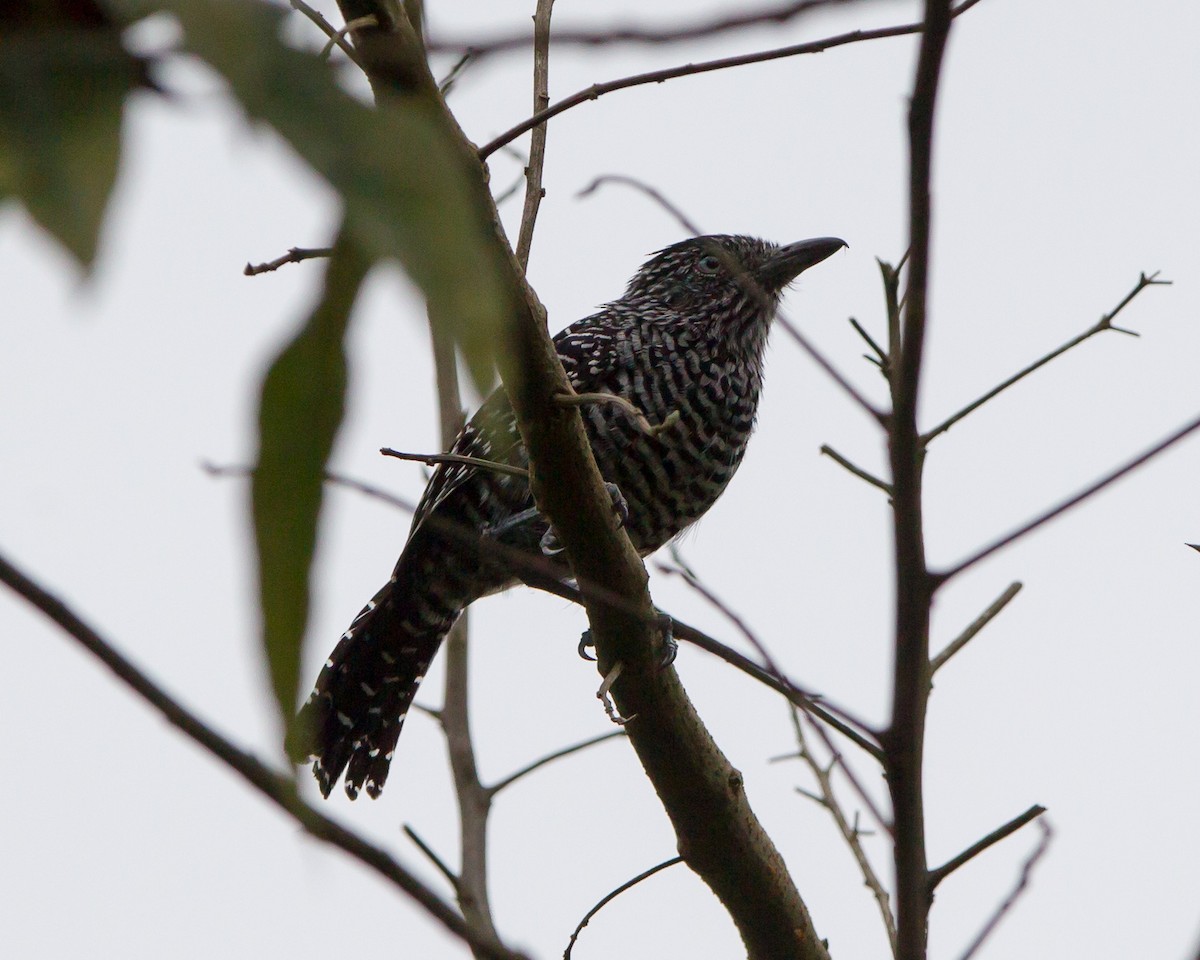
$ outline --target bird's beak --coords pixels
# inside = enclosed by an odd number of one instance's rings
[[[780,290],[807,269],[821,262],[848,245],[843,239],[831,237],[824,237],[801,241],[782,247],[756,271],[756,279],[766,290]]]

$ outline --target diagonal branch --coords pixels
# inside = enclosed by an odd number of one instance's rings
[[[606,94],[642,85],[660,83],[672,79],[800,55],[818,53],[848,44],[920,33],[923,28],[923,21],[873,30],[857,30],[820,40],[749,54],[687,64],[626,77],[589,86],[540,111],[496,137],[478,150],[479,159],[485,160],[500,148],[540,124],[585,102],[593,101]],[[952,16],[959,16],[981,0],[965,0],[952,11]]]
[[[1142,272],[1136,285],[1113,310],[1101,317],[1094,325],[1005,380],[922,435],[921,440],[925,445],[995,397],[1041,367],[1101,332],[1112,330],[1136,336],[1132,332],[1113,325],[1112,320],[1147,286],[1170,285],[1171,281],[1159,280],[1157,272],[1148,276]]]
[[[943,865],[929,872],[928,882],[931,892],[947,877],[956,870],[995,844],[1006,838],[1031,821],[1036,819],[1046,812],[1045,808],[1039,805],[1033,805],[1026,811],[985,836]]]
[[[622,893],[659,872],[684,861],[682,857],[674,857],[655,866],[634,877],[607,894],[590,909],[581,920],[572,933],[563,955],[563,960],[570,960],[573,948],[582,930],[602,908]]]
[[[1031,880],[1033,870],[1048,850],[1054,832],[1045,820],[1038,820],[1037,824],[1043,833],[1039,843],[1023,863],[1017,882],[1011,892],[997,908],[959,960],[970,960],[992,933],[1027,888]]]
[[[1023,587],[1021,582],[1013,582],[1004,592],[935,657],[931,659],[930,670],[931,675],[935,673],[952,657],[957,653],[1013,600]]]
[[[1200,429],[1200,416],[1193,419],[1164,439],[1125,464],[1102,477],[1076,494],[969,556],[952,567],[934,575],[939,585],[1001,549],[1022,538],[1056,517],[1089,499],[1127,474],[1150,461],[1169,448]]]
[[[614,27],[601,30],[564,30],[555,36],[555,43],[595,47],[624,43],[663,44],[702,39],[744,28],[772,24],[783,24],[817,8],[858,2],[862,0],[790,0],[786,4],[689,25],[666,28]],[[429,49],[434,52],[468,52],[477,57],[526,48],[531,44],[527,33],[489,40],[468,42],[448,40],[430,42]]]
[[[317,811],[300,798],[294,781],[274,771],[221,736],[167,694],[64,604],[0,556],[0,580],[41,612],[92,653],[121,681],[147,702],[171,724],[233,770],[316,839],[332,844],[372,869],[415,900],[450,932],[469,943],[479,956],[503,960],[519,960],[524,956],[478,938],[454,909],[392,857]]]
[[[514,783],[544,766],[554,761],[568,756],[592,746],[617,737],[626,736],[623,729],[605,733],[568,746],[537,759],[487,788],[488,792],[493,796]]]

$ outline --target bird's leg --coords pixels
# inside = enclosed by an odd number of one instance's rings
[[[511,516],[485,531],[485,536],[496,539],[516,528],[545,518],[537,507],[530,507]],[[620,525],[624,527],[629,517],[629,509],[628,502],[615,483],[605,482],[605,488],[608,493]],[[539,543],[541,552],[547,556],[557,556],[564,548],[552,526],[548,526]]]
[[[609,691],[623,671],[624,665],[622,661],[617,661],[604,678],[596,694],[597,698],[601,700],[607,714],[612,722],[624,726],[636,718],[636,714],[628,717],[621,716],[617,711],[609,695]]]

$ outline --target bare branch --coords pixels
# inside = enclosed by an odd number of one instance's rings
[[[679,420],[681,416],[677,410],[673,411],[658,425],[652,425],[638,407],[623,396],[603,392],[569,393],[556,394],[555,402],[563,406],[582,406],[594,403],[606,403],[620,407],[633,418],[638,427],[650,437],[674,426]]]
[[[924,27],[922,21],[898,26],[867,31],[857,30],[816,41],[784,47],[762,52],[695,63],[635,75],[593,85],[577,92],[540,111],[506,131],[479,149],[478,154],[481,160],[485,160],[498,149],[540,124],[574,107],[609,93],[642,85],[659,83],[680,77],[694,75],[799,55],[818,53],[841,46],[854,43],[920,33]],[[958,16],[977,4],[981,0],[966,0],[953,10],[953,16]]]
[[[931,892],[953,872],[990,847],[1009,836],[1031,821],[1036,819],[1046,812],[1045,808],[1039,805],[1033,805],[1026,811],[985,836],[939,868],[929,871],[928,881]]]
[[[623,43],[664,44],[694,40],[749,27],[771,24],[782,24],[819,7],[848,4],[858,0],[792,0],[785,4],[744,14],[711,20],[696,24],[670,28],[652,29],[629,26],[594,30],[564,30],[554,37],[555,44],[597,47]],[[527,48],[531,42],[529,36],[523,33],[497,39],[471,42],[447,40],[429,42],[429,50],[440,53],[467,51],[478,57]]]
[[[854,743],[881,763],[884,751],[870,738],[877,736],[876,731],[841,708],[832,704],[823,696],[807,691],[789,679],[781,680],[767,669],[696,628],[679,620],[672,619],[674,638],[690,643],[722,660],[779,693],[806,712],[819,719]]]
[[[1155,445],[1122,466],[1107,474],[1078,493],[971,555],[948,570],[935,574],[939,585],[999,550],[1020,539],[1061,514],[1082,503],[1129,473],[1153,459],[1200,428],[1200,417],[1197,417]]]
[[[330,257],[333,248],[308,248],[292,247],[283,255],[271,261],[255,265],[248,262],[243,271],[244,275],[251,276],[274,271],[289,263],[297,263],[309,259]]]
[[[449,453],[429,454],[402,452],[384,446],[379,451],[382,455],[402,460],[422,462],[432,465],[442,463],[469,466],[527,479],[529,475],[526,469],[508,464],[474,457]]]
[[[339,31],[318,11],[303,0],[289,0],[290,5],[297,11],[314,23],[329,39],[329,43],[322,52],[322,56],[327,57],[331,44],[338,46],[353,63],[365,72],[365,68],[352,46],[345,38],[345,31]]]
[[[1023,586],[1021,582],[1013,582],[1006,590],[931,661],[930,670],[931,675],[935,673],[985,626],[1006,607],[1009,602],[1019,593]]]
[[[853,317],[849,317],[849,323],[874,353],[875,357],[867,357],[868,360],[876,364],[887,377],[887,370],[889,359],[885,350],[873,339],[865,328]]]
[[[891,723],[881,739],[885,751],[887,780],[893,809],[897,945],[899,960],[922,960],[926,955],[930,895],[926,884],[927,862],[923,784],[924,737],[929,691],[929,632],[932,598],[936,585],[927,568],[925,554],[922,485],[924,451],[918,433],[916,419],[928,319],[927,308],[932,221],[931,174],[937,96],[945,50],[953,15],[951,0],[926,0],[924,23],[908,116],[909,152],[909,261],[902,322],[898,332],[890,322],[889,367],[893,412],[888,422],[892,483],[895,594],[895,634]],[[889,290],[889,315],[893,312],[892,294]]]
[[[882,752],[877,744],[866,738],[877,735],[869,726],[821,696],[804,690],[783,674],[770,658],[769,654],[743,621],[701,583],[696,575],[682,560],[677,550],[672,547],[672,555],[679,568],[656,562],[656,569],[665,574],[682,576],[687,583],[733,622],[764,659],[765,665],[760,665],[695,628],[672,618],[673,633],[676,638],[687,641],[717,656],[780,693],[791,703],[841,733],[877,760],[882,761]]]
[[[402,827],[403,831],[433,865],[451,884],[453,888],[457,891],[459,887],[459,879],[447,864],[417,832],[411,825],[406,823]]]
[[[570,960],[571,954],[576,941],[582,930],[597,913],[608,903],[627,890],[646,879],[671,866],[683,862],[683,857],[675,857],[651,868],[628,881],[609,893],[587,912],[573,932],[563,955],[564,960]]]
[[[607,184],[617,184],[629,186],[645,194],[671,215],[687,232],[693,235],[700,235],[704,233],[681,209],[673,203],[661,192],[643,180],[628,175],[618,174],[606,174],[599,176],[576,194],[576,198],[585,198],[596,192],[600,186]]]
[[[827,767],[819,763],[808,746],[803,730],[803,726],[797,716],[796,731],[800,758],[806,763],[817,782],[820,793],[816,795],[801,791],[815,800],[829,812],[838,830],[851,852],[866,885],[873,895],[888,937],[891,951],[894,957],[897,951],[896,930],[888,894],[862,846],[856,818],[853,825],[847,818],[837,798],[830,773],[838,764],[847,769],[839,756],[835,751],[833,764]]]
[[[449,95],[459,77],[474,60],[471,52],[467,50],[454,64],[442,79],[438,83],[438,92],[444,99]]]
[[[486,788],[489,793],[493,796],[522,778],[548,764],[599,743],[618,737],[625,736],[625,730],[617,730],[602,734],[564,748],[542,757],[521,768],[498,782]]]
[[[317,839],[338,847],[410,896],[448,930],[471,945],[480,956],[502,960],[520,960],[524,955],[481,941],[454,909],[385,851],[368,843],[311,807],[300,797],[293,779],[277,773],[215,732],[160,688],[60,601],[0,556],[0,580],[35,607],[93,654],[121,681],[158,711],[167,721],[230,768]]]
[[[939,435],[947,431],[956,423],[1007,389],[1048,363],[1099,333],[1111,330],[1138,337],[1134,332],[1114,326],[1112,321],[1141,291],[1150,286],[1161,285],[1170,285],[1171,281],[1157,280],[1158,272],[1148,276],[1142,272],[1137,283],[1115,308],[1082,333],[1068,341],[1018,372],[922,435],[921,442],[926,445]]]
[[[822,445],[819,452],[829,457],[851,473],[886,493],[890,497],[892,493],[891,485],[851,462],[828,445]]]
[[[1053,830],[1045,820],[1038,820],[1037,824],[1043,834],[1037,846],[1024,862],[1017,882],[1013,889],[1003,902],[999,905],[970,946],[958,960],[969,960],[973,957],[1027,888],[1032,876],[1033,870],[1047,851],[1053,836]]]
[[[525,170],[526,185],[524,206],[516,250],[516,258],[522,270],[527,270],[538,210],[544,193],[543,174],[548,124],[544,122],[533,128],[530,149],[530,158]],[[548,83],[548,67],[551,14],[554,0],[537,0],[534,22],[533,110],[535,114],[549,107]]]

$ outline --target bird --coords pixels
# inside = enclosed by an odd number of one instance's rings
[[[654,253],[631,278],[623,295],[554,336],[554,346],[573,388],[579,394],[609,394],[629,402],[589,402],[579,408],[593,454],[634,547],[643,558],[678,536],[712,507],[740,465],[755,424],[763,382],[764,353],[776,309],[785,288],[803,272],[848,245],[839,238],[825,237],[781,245],[742,235],[707,235],[688,238]],[[503,387],[492,393],[458,434],[449,453],[465,459],[437,463],[415,512],[408,538],[390,578],[350,624],[322,668],[312,692],[289,729],[287,751],[296,763],[309,762],[325,798],[343,776],[345,793],[354,800],[364,788],[373,799],[383,790],[406,713],[444,637],[469,603],[521,581],[512,552],[553,561],[561,548],[533,500],[526,470],[530,461]],[[559,557],[562,580],[571,576]]]

